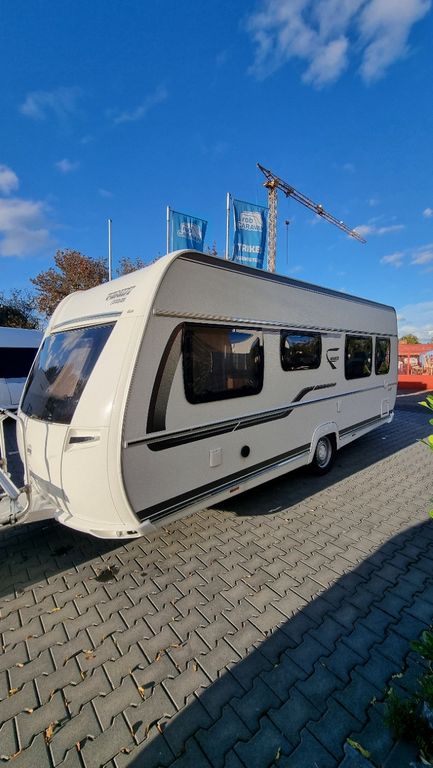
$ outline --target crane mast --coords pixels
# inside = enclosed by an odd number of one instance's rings
[[[277,192],[279,188],[287,197],[291,197],[347,234],[362,243],[366,242],[357,231],[349,227],[324,209],[322,205],[314,202],[309,198],[281,179],[272,172],[258,163],[257,166],[267,179],[264,185],[268,191],[268,205],[269,209],[268,228],[268,271],[275,272],[276,256],[277,216]]]

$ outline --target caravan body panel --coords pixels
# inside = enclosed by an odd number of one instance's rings
[[[33,483],[60,523],[104,537],[140,535],[147,525],[213,503],[313,460],[317,442],[328,434],[337,448],[392,418],[396,392],[397,331],[394,309],[194,252],[176,252],[142,270],[64,300],[53,316],[24,395],[21,412],[30,449],[28,464]],[[387,362],[381,364],[386,373],[376,371],[379,352]]]

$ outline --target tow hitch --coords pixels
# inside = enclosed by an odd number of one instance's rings
[[[27,454],[25,448],[25,435],[22,421],[17,414],[5,409],[0,409],[0,526],[11,526],[23,521],[27,516],[30,510],[30,498],[31,490],[27,462]],[[22,443],[24,447],[24,485],[20,488],[15,485],[8,471],[7,456],[4,424],[7,418],[13,419],[16,423],[21,432]]]

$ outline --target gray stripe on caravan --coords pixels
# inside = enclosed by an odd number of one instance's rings
[[[256,279],[288,285],[298,289],[313,293],[326,295],[339,298],[350,302],[362,304],[389,310],[395,313],[395,308],[389,305],[384,304],[319,286],[265,271],[237,264],[228,260],[224,260],[196,252],[191,252],[180,255],[179,260],[191,261],[206,264],[216,269],[220,269],[228,271],[240,272],[245,276],[250,276]]]
[[[148,519],[151,521],[156,520],[166,515],[174,513],[190,505],[204,500],[208,497],[234,486],[238,483],[250,480],[273,469],[288,463],[309,453],[310,445],[306,444],[290,451],[233,474],[194,489],[148,508],[135,513],[140,520]]]
[[[202,431],[207,429],[216,428],[223,425],[238,424],[244,420],[276,415],[280,412],[284,414],[294,409],[354,395],[372,391],[384,389],[384,385],[376,385],[378,386],[359,389],[306,401],[297,402],[293,401],[276,409],[272,409],[246,414],[223,421],[214,421],[199,425],[194,425],[189,428],[186,428],[144,435],[146,436],[124,441],[123,448],[127,448],[140,444],[145,444],[149,442],[155,442],[159,439],[163,440],[172,437],[180,436],[184,434],[192,434],[196,431]],[[387,387],[396,386],[397,382],[390,382]]]

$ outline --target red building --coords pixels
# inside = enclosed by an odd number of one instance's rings
[[[412,388],[433,390],[433,343],[429,344],[407,344],[399,341],[398,348],[398,382],[399,388]]]

